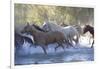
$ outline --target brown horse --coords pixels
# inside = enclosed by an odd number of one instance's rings
[[[89,25],[85,25],[84,29],[83,30],[83,34],[84,34],[89,31],[90,33],[91,35],[92,33],[93,40],[91,48],[93,47],[94,41],[94,27],[93,27]]]
[[[38,30],[34,27],[31,25],[27,24],[27,27],[26,25],[22,31],[22,33],[30,33],[34,38],[35,44],[40,45],[42,48],[45,54],[47,54],[46,49],[48,44],[54,43],[58,43],[58,45],[59,46],[55,47],[55,50],[59,47],[61,46],[64,50],[64,47],[62,43],[64,43],[65,38],[63,34],[60,32],[57,31],[53,32],[55,31],[51,32],[53,31],[49,32],[43,32]]]
[[[44,32],[50,32],[48,31],[47,31],[38,26],[39,25],[32,24],[32,26],[33,26],[38,30]],[[67,49],[69,47],[73,47],[73,45],[67,40],[65,40],[66,45],[67,43]],[[70,36],[69,35],[69,37],[70,37]],[[68,46],[69,45],[71,46]]]

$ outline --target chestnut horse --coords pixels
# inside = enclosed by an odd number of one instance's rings
[[[93,38],[93,40],[91,48],[93,47],[94,41],[94,27],[93,27],[89,25],[85,25],[85,26],[83,30],[83,34],[84,34],[89,31]]]
[[[34,38],[35,43],[36,45],[40,45],[42,48],[45,54],[47,54],[46,49],[48,44],[55,43],[59,44],[57,45],[59,46],[55,47],[55,50],[59,47],[61,46],[64,50],[64,47],[62,43],[66,42],[65,41],[65,38],[63,34],[60,32],[56,31],[44,32],[37,30],[34,26],[27,24],[22,31],[22,33],[30,33]]]

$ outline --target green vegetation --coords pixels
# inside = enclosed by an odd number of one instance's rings
[[[31,23],[36,23],[38,25],[42,25],[44,21],[55,21],[59,24],[63,23],[66,24],[77,24],[82,23],[80,24],[87,23],[92,23],[93,25],[94,17],[93,19],[94,15],[94,9],[92,8],[87,8],[77,7],[73,7],[57,6],[51,6],[41,5],[25,4],[15,4],[14,7],[15,7],[14,9],[15,13],[14,11],[15,23],[17,24],[30,22]]]

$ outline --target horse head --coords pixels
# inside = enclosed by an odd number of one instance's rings
[[[22,33],[27,33],[27,34],[31,32],[32,30],[32,28],[30,24],[28,22],[27,24],[23,29],[21,32]]]
[[[83,30],[83,34],[84,34],[90,30],[91,28],[91,26],[89,25],[85,25],[84,29]]]
[[[49,23],[44,23],[42,27],[42,29],[46,31],[50,31],[50,28]]]

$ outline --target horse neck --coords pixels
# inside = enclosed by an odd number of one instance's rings
[[[40,35],[44,33],[44,32],[41,31],[36,29],[32,29],[31,33],[32,33],[33,36]]]

